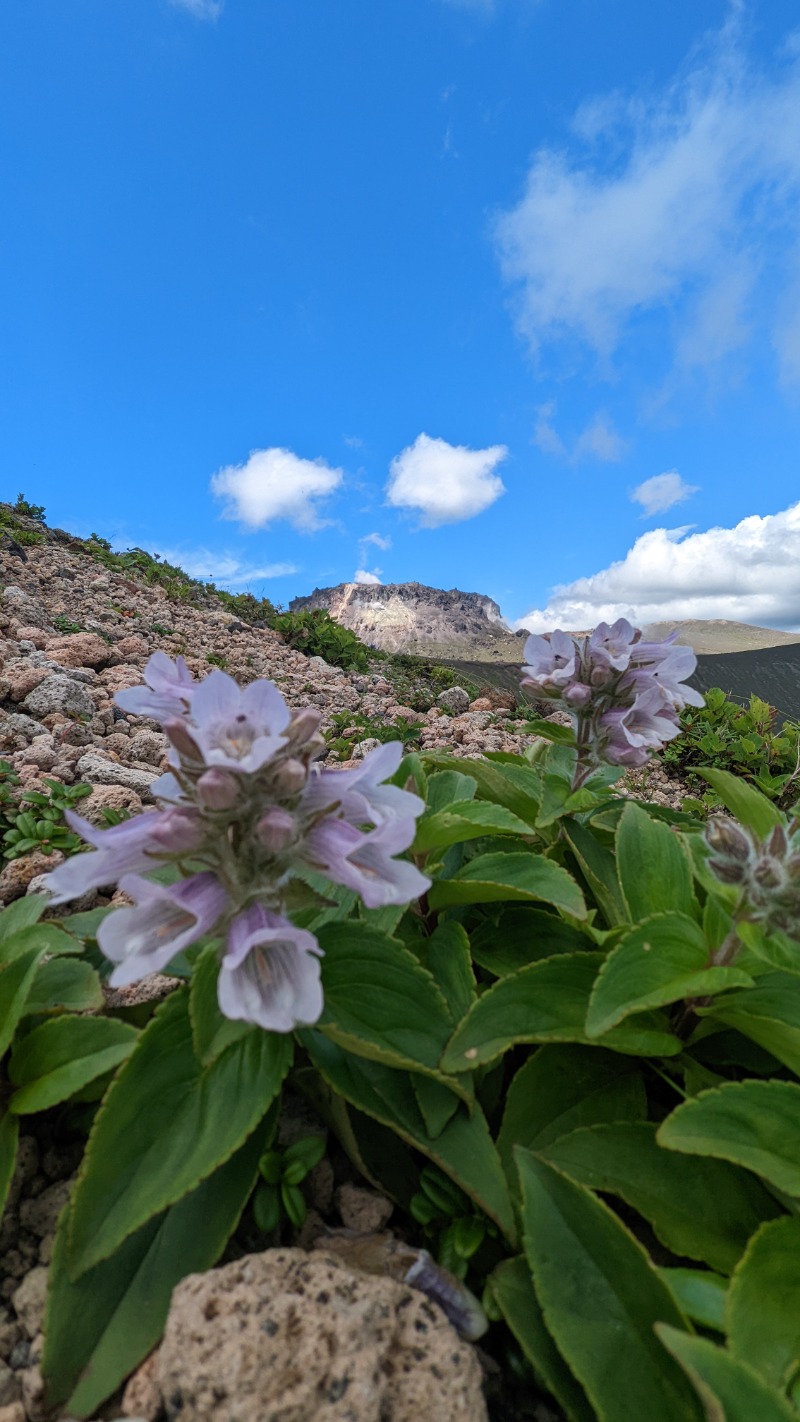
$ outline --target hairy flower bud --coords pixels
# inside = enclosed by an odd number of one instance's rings
[[[188,729],[186,721],[181,718],[175,717],[166,720],[162,723],[165,731],[172,745],[182,759],[191,762],[202,762],[203,757],[200,748]]]
[[[720,815],[709,820],[705,832],[706,842],[714,853],[726,855],[730,859],[743,863],[747,862],[751,853],[751,844],[749,838],[738,824]]]
[[[563,700],[570,709],[582,709],[591,701],[593,692],[591,688],[579,682],[575,682],[566,688],[563,693]]]
[[[734,861],[726,860],[708,859],[708,867],[718,880],[724,883],[731,884],[743,884],[747,876],[744,866]]]
[[[784,881],[780,866],[776,861],[765,856],[758,863],[753,872],[753,878],[763,890],[768,890],[776,888]]]
[[[163,852],[176,854],[187,853],[197,849],[203,840],[204,834],[202,822],[198,814],[191,809],[171,808],[151,817],[153,821],[151,837],[154,845]]]
[[[280,806],[273,806],[260,818],[256,826],[256,833],[260,842],[270,854],[277,855],[286,849],[296,837],[297,828],[294,816]]]
[[[212,810],[228,810],[236,803],[240,792],[238,782],[232,773],[213,766],[204,772],[199,778],[196,785],[196,792],[199,802],[205,807]]]
[[[273,785],[276,793],[280,796],[290,797],[298,793],[305,785],[308,775],[307,767],[298,759],[291,757],[279,765],[273,777]]]
[[[314,735],[318,731],[321,720],[321,713],[313,707],[306,707],[294,713],[285,734],[287,745],[294,749],[305,745]]]

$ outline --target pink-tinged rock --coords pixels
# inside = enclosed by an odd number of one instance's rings
[[[15,638],[17,642],[26,641],[31,641],[38,650],[42,650],[46,645],[50,635],[40,627],[31,625],[18,627],[15,632]]]
[[[20,702],[50,674],[51,668],[35,667],[23,662],[8,664],[4,670],[4,680],[9,686],[8,696],[15,702]]]
[[[157,1354],[153,1353],[140,1366],[129,1380],[124,1392],[121,1404],[121,1412],[124,1417],[142,1419],[146,1422],[155,1422],[162,1410],[162,1400],[156,1377]]]
[[[54,746],[52,735],[44,735],[34,739],[30,746],[16,755],[14,765],[26,765],[33,766],[45,771],[51,770],[55,765],[58,758],[58,754]]]
[[[142,684],[142,669],[138,666],[123,662],[118,665],[104,669],[100,674],[101,682],[112,696],[114,692]]]
[[[38,850],[34,850],[18,858],[7,862],[0,875],[0,903],[7,904],[25,895],[29,882],[38,875],[53,869],[64,860],[64,855],[56,850],[49,856]]]
[[[127,810],[132,815],[140,813],[142,809],[141,797],[132,789],[119,785],[95,785],[90,796],[80,802],[78,806],[78,812],[91,823],[103,827],[107,822],[103,813],[104,808],[115,810]]]
[[[346,1422],[418,1422],[425,1417],[441,1422],[487,1422],[480,1367],[474,1350],[460,1339],[440,1309],[424,1295],[391,1278],[355,1272],[328,1253],[309,1255],[298,1249],[281,1249],[244,1257],[234,1263],[183,1280],[175,1290],[155,1370],[161,1394],[180,1422]]]
[[[487,697],[479,697],[470,703],[469,710],[475,712],[491,712],[493,708],[491,700]]]
[[[69,668],[87,667],[98,668],[108,662],[109,646],[100,636],[90,632],[81,632],[62,637],[49,639],[45,648],[47,655],[60,665]]]
[[[143,658],[148,657],[150,650],[148,642],[137,633],[120,639],[115,645],[115,650],[126,659]]]

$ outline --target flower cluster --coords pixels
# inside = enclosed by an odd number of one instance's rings
[[[720,882],[740,886],[742,896],[740,916],[763,924],[768,931],[779,930],[796,939],[800,939],[800,823],[795,819],[788,828],[779,822],[764,841],[735,822],[721,816],[710,819],[705,831],[705,840],[712,853],[707,865]]]
[[[174,662],[159,651],[148,660],[144,685],[116,694],[120,708],[161,721],[171,744],[171,769],[152,786],[161,808],[101,831],[69,811],[69,825],[92,845],[92,852],[72,857],[47,876],[55,905],[116,881],[134,903],[107,916],[98,930],[98,945],[115,966],[111,986],[124,986],[163,969],[177,953],[206,935],[218,935],[224,942],[217,997],[223,1014],[281,1032],[318,1020],[323,1005],[317,940],[286,917],[285,904],[291,879],[312,869],[359,893],[367,908],[406,903],[426,890],[430,881],[410,862],[395,857],[411,846],[424,801],[386,780],[396,772],[403,752],[399,741],[378,746],[352,771],[329,771],[315,762],[325,743],[318,731],[320,714],[310,708],[291,713],[276,685],[260,679],[241,689],[231,677],[216,669],[202,682],[195,681],[181,658]],[[167,887],[142,876],[166,863],[177,864],[185,878]]]
[[[525,643],[522,685],[540,698],[560,702],[576,726],[579,751],[585,764],[609,763],[627,768],[645,764],[662,745],[680,733],[679,714],[687,704],[703,706],[703,696],[684,684],[697,665],[692,648],[674,645],[677,632],[662,641],[649,641],[623,617],[610,626],[603,622],[587,637],[574,637],[560,630],[543,636],[531,635]]]

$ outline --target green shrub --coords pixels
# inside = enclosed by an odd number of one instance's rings
[[[353,632],[338,623],[323,609],[297,611],[277,613],[272,620],[272,626],[292,648],[301,651],[307,656],[318,655],[330,664],[350,672],[363,672],[368,670],[372,653]]]
[[[720,800],[697,773],[697,766],[709,766],[732,771],[756,785],[761,792],[781,805],[790,804],[797,798],[800,769],[800,724],[788,721],[777,727],[775,708],[753,694],[746,708],[730,700],[719,687],[705,693],[705,707],[699,708],[687,707],[681,715],[682,734],[665,747],[661,753],[664,763],[703,792],[686,807],[702,813],[719,806]]]
[[[391,684],[398,702],[420,712],[425,712],[435,705],[438,696],[442,691],[460,684],[473,700],[477,697],[480,689],[474,680],[453,668],[441,665],[429,659],[402,654],[381,654],[385,660],[381,669],[384,676]]]
[[[61,782],[44,777],[47,792],[27,791],[18,796],[16,790],[19,780],[8,761],[0,760],[0,858],[11,860],[35,849],[49,855],[56,849],[68,855],[83,848],[83,841],[65,824],[65,811],[73,808],[93,790],[90,784],[65,786]]]
[[[369,718],[360,713],[346,711],[332,715],[332,728],[325,734],[332,758],[342,761],[351,759],[354,745],[371,737],[383,743],[399,740],[405,748],[416,747],[423,724],[402,719],[393,725]]]
[[[54,628],[66,634],[72,634],[84,631],[85,627],[82,623],[74,621],[63,614],[58,614],[52,618]]]
[[[45,507],[32,504],[27,501],[21,492],[17,497],[16,501],[13,507],[15,512],[20,515],[31,519],[41,524],[45,524]]]

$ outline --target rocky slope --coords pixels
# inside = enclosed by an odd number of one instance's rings
[[[502,617],[499,606],[490,598],[482,594],[432,588],[416,582],[398,584],[374,585],[347,583],[314,591],[310,596],[295,598],[290,604],[290,611],[321,608],[371,646],[384,650],[444,659],[467,658],[472,661],[521,661],[524,634],[514,635]]]

